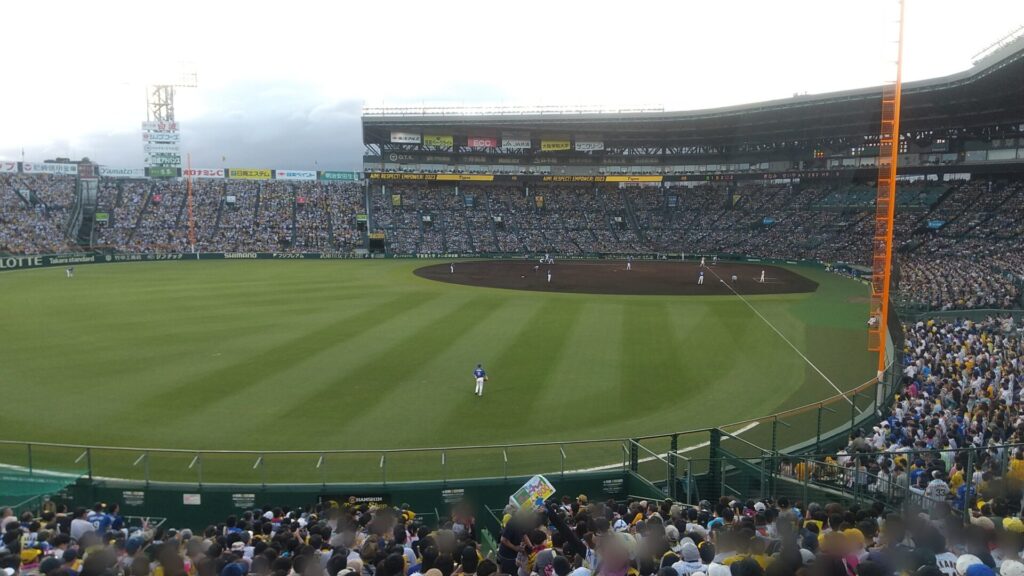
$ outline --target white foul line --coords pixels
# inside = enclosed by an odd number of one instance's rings
[[[591,472],[612,469],[622,467],[621,463],[604,465],[586,468],[565,471],[567,472]],[[725,442],[733,436],[738,436],[752,429],[760,423],[756,421],[746,425],[732,433],[721,439]],[[679,449],[675,453],[677,454],[693,451],[710,445],[710,441],[706,441]],[[638,463],[643,463],[653,461],[661,457],[649,456],[638,459]]]
[[[745,304],[781,338],[811,367],[845,399],[862,414],[865,413],[860,408],[855,406],[854,402],[830,379],[812,362],[783,334],[752,305],[729,284],[716,274],[713,269],[707,268],[711,273],[735,295]]]

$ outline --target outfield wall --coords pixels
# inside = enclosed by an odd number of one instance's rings
[[[376,256],[339,252],[210,252],[188,253],[122,253],[85,252],[81,253],[34,255],[0,255],[0,272],[6,271],[77,265],[135,262],[203,260],[345,260],[383,258],[394,259],[459,259],[463,258],[526,259],[534,256],[521,253],[436,253]],[[564,255],[552,253],[553,259],[571,261],[601,259],[622,260],[630,257],[636,260],[682,260],[684,255],[677,253],[592,253]],[[801,260],[754,258],[737,255],[708,253],[704,254],[685,254],[687,259],[718,256],[721,260],[782,265],[796,265],[824,267],[824,263],[814,260]]]

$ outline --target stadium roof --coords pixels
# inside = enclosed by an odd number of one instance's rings
[[[694,111],[628,111],[608,113],[589,112],[549,113],[545,110],[532,113],[498,113],[478,114],[422,108],[366,109],[362,119],[365,144],[387,144],[390,130],[429,130],[457,135],[497,133],[503,130],[528,131],[535,137],[547,134],[601,134],[607,144],[620,146],[659,144],[686,145],[746,142],[770,142],[788,138],[799,139],[855,136],[878,133],[881,86]],[[985,126],[1024,119],[1024,39],[1022,35],[978,61],[969,69],[947,76],[904,84],[903,128],[906,132]]]

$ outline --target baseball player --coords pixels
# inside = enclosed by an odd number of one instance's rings
[[[632,258],[632,256],[628,256],[627,259],[626,266],[626,270],[629,271],[631,270]]]
[[[74,267],[68,267],[66,270],[66,277],[69,278],[73,278],[74,276]]]
[[[700,262],[700,267],[702,268],[706,266],[705,262],[705,258],[706,257],[702,256]]]
[[[450,263],[450,274],[453,274],[454,272],[454,263]]]
[[[760,278],[759,281],[760,283],[764,283],[765,281],[765,272],[763,269],[760,274]]]
[[[552,279],[552,273],[550,269],[548,269],[547,272],[547,282],[550,283]]]
[[[704,282],[704,272],[700,270],[697,284],[701,286]]]
[[[478,364],[473,373],[475,380],[475,394],[482,397],[484,384],[488,379],[485,371],[482,367],[482,364]]]

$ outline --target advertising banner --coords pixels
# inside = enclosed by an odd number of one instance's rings
[[[663,182],[663,176],[658,176],[651,175],[647,176],[609,176],[604,181],[609,182],[645,183],[658,182]]]
[[[18,172],[18,163],[15,161],[0,161],[0,173],[14,173]]]
[[[152,167],[146,168],[147,175],[151,178],[173,178],[178,176],[180,172],[178,168],[169,166],[162,166],[158,167]]]
[[[178,142],[180,139],[180,132],[143,132],[142,137],[144,141],[171,142]]]
[[[397,131],[393,131],[390,133],[391,139],[391,143],[412,144],[421,144],[421,135],[418,133],[403,132]]]
[[[470,175],[468,174],[427,174],[405,173],[391,173],[371,172],[366,175],[371,180],[388,180],[413,181],[494,181],[495,177],[491,174]]]
[[[543,176],[540,181],[545,182],[603,182],[630,183],[663,182],[663,176],[648,175],[640,176],[630,176]]]
[[[145,178],[145,170],[142,168],[116,168],[101,166],[99,168],[99,174],[101,177],[118,178]]]
[[[225,178],[226,173],[226,169],[222,168],[216,168],[214,169],[198,169],[184,170],[184,175],[196,178],[210,178],[212,179]]]
[[[532,144],[529,133],[523,132],[503,132],[501,139],[501,147],[505,149],[530,149]]]
[[[570,140],[558,140],[548,139],[546,140],[541,140],[541,151],[566,151],[570,150]]]
[[[148,166],[171,166],[178,167],[181,163],[181,158],[180,154],[174,154],[162,152],[160,153],[149,153],[144,158],[144,163]]]
[[[69,175],[78,175],[78,168],[76,164],[44,163],[22,162],[22,173],[43,173]]]
[[[597,139],[593,139],[592,137],[584,139],[577,138],[575,142],[575,151],[599,151],[604,150],[604,145],[603,140]]]
[[[454,140],[452,135],[423,134],[423,145],[426,146],[450,148],[453,147]]]
[[[494,137],[478,136],[470,135],[467,139],[467,146],[475,148],[498,148],[498,140]]]
[[[317,172],[309,170],[274,170],[275,178],[279,180],[313,181],[317,179]]]
[[[155,142],[151,141],[144,144],[144,152],[149,153],[160,153],[179,154],[180,152],[179,144],[174,142]]]
[[[320,171],[320,179],[327,181],[355,181],[359,179],[357,172],[345,171]]]
[[[165,132],[175,132],[179,131],[179,123],[174,121],[170,122],[162,121],[146,121],[142,123],[142,130]]]
[[[235,179],[260,180],[269,180],[272,176],[272,170],[268,169],[238,168],[233,168],[228,170],[228,179]]]

